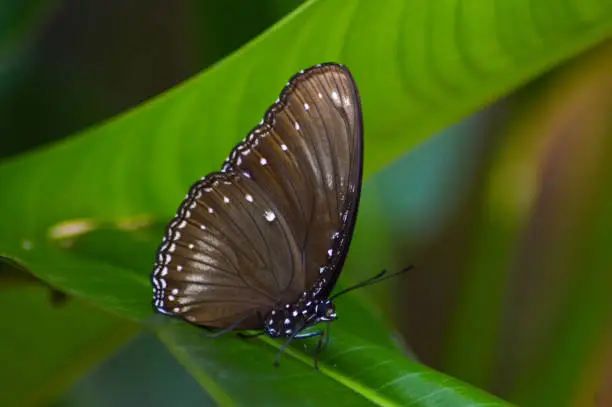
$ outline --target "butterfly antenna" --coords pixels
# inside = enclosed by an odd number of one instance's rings
[[[353,286],[339,292],[328,298],[331,300],[351,291],[360,288],[365,287],[372,284],[378,283],[397,276],[415,268],[411,265],[395,273],[386,276],[387,270],[384,270],[376,275]]]

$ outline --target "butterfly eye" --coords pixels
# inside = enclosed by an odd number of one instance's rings
[[[336,314],[335,312],[335,308],[330,304],[327,309],[325,315],[326,317],[330,319],[335,318]]]

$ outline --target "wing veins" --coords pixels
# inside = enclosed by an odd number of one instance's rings
[[[314,155],[317,161],[318,166],[320,171],[319,171],[322,183],[322,185],[326,186],[325,174],[323,172],[325,168],[321,166],[321,162],[319,159],[319,154],[320,150],[316,147],[317,143],[315,143],[310,145],[314,146],[313,147]],[[327,139],[329,132],[327,126],[323,117],[317,103],[313,103],[314,107],[315,108],[323,125]],[[331,213],[331,209],[329,200],[325,193],[325,202],[329,213]],[[311,84],[307,84],[310,88],[315,90],[315,93],[318,93]]]
[[[270,249],[264,237],[264,235],[255,219],[248,209],[246,208],[240,200],[237,200],[241,206],[251,219],[257,231],[263,242],[266,242],[265,244],[268,254],[269,258],[271,258],[271,253]],[[273,278],[276,284],[279,291],[279,293],[281,289],[280,284],[277,278],[272,266],[267,264],[264,259],[264,264],[266,265],[265,269],[269,271]],[[235,185],[244,192],[248,192],[246,190],[237,184]]]
[[[334,175],[333,179],[334,189],[334,194],[336,206],[336,211],[335,215],[339,214],[340,204],[338,197],[338,193],[339,191],[337,178],[340,176],[338,169],[337,163],[334,157],[337,157],[336,149],[331,140],[329,136],[329,132],[324,121],[324,125],[326,129],[326,140],[328,143],[330,149],[331,161]],[[338,115],[343,119],[340,114],[340,108],[336,107],[334,103],[331,103],[336,110]],[[330,85],[330,81],[324,76],[321,80],[322,82],[324,79],[328,86]],[[339,91],[340,86],[333,80],[333,85],[337,86]],[[328,98],[328,103],[329,101],[329,95]]]

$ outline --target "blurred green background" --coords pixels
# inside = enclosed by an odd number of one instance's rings
[[[188,0],[176,1],[4,0],[0,8],[0,249],[7,262],[0,263],[0,406],[13,406],[324,405],[355,405],[354,394],[363,405],[473,405],[499,401],[469,390],[472,386],[521,406],[612,406],[612,26],[612,7],[605,1],[493,2],[497,9],[462,1],[310,2],[272,0],[225,2]],[[268,383],[255,378],[269,373],[274,353],[261,344],[200,344],[196,334],[148,316],[150,300],[145,281],[162,228],[192,182],[220,165],[234,143],[245,135],[293,72],[329,58],[350,66],[362,91],[366,129],[366,176],[356,236],[340,283],[344,286],[380,271],[414,264],[417,270],[388,284],[368,288],[339,303],[328,372],[314,373],[307,358],[302,371],[292,367],[302,359],[290,353]],[[467,383],[465,400],[453,404],[460,385],[433,376],[431,390],[420,397],[409,382],[411,365],[394,368],[376,385],[377,353],[357,358],[356,367],[336,360],[345,341],[351,349],[379,341],[379,333],[388,340],[380,346],[400,350],[388,358],[408,358]],[[86,218],[94,230],[75,240],[54,238],[52,225]],[[157,103],[139,105],[211,67]],[[403,388],[392,393],[381,390],[392,382]],[[282,393],[265,404],[257,396]],[[133,114],[106,121],[133,108]]]

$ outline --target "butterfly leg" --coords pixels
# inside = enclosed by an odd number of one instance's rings
[[[297,329],[282,345],[274,362],[275,367],[279,367],[279,360],[281,356],[291,341],[295,338],[299,339],[303,339],[323,334],[322,331],[311,332],[300,334],[300,329]]]
[[[216,338],[224,334],[233,330],[242,322],[246,319],[253,315],[251,314],[247,314],[247,315],[239,319],[226,328],[214,332],[209,334],[201,334],[202,337],[211,339]]]
[[[317,361],[318,363],[318,357],[321,352],[326,349],[329,343],[330,335],[330,333],[331,321],[327,321],[327,328],[325,333],[320,336],[317,346],[315,355],[314,357],[315,367],[318,371]],[[325,341],[323,344],[323,337],[325,337]]]
[[[302,334],[301,334],[294,336],[298,339],[304,339],[312,337],[319,336],[319,340],[317,346],[314,357],[314,367],[317,371],[318,369],[318,356],[320,352],[323,339],[325,335],[325,331],[322,330],[318,331],[310,332]],[[329,323],[328,325],[328,331],[329,329]]]
[[[288,338],[283,344],[280,349],[274,362],[275,367],[278,367],[279,365],[279,360],[282,354],[286,348],[289,344],[296,336],[294,333],[293,335]]]
[[[327,323],[327,327],[325,335],[325,342],[319,352],[321,352],[326,349],[329,343],[330,335],[331,321],[328,321]]]
[[[261,331],[261,332],[245,334],[240,332],[236,334],[239,337],[244,339],[248,339],[257,337],[262,335],[266,332],[265,331]],[[256,314],[263,326],[263,319],[262,314],[258,311],[257,310]]]
[[[239,337],[244,339],[248,339],[257,337],[263,335],[265,332],[266,331],[262,331],[260,332],[245,334],[240,332],[236,334]]]
[[[309,332],[301,334],[296,335],[295,338],[298,339],[304,339],[313,337],[318,336],[323,334],[323,331],[312,331],[314,332]]]

